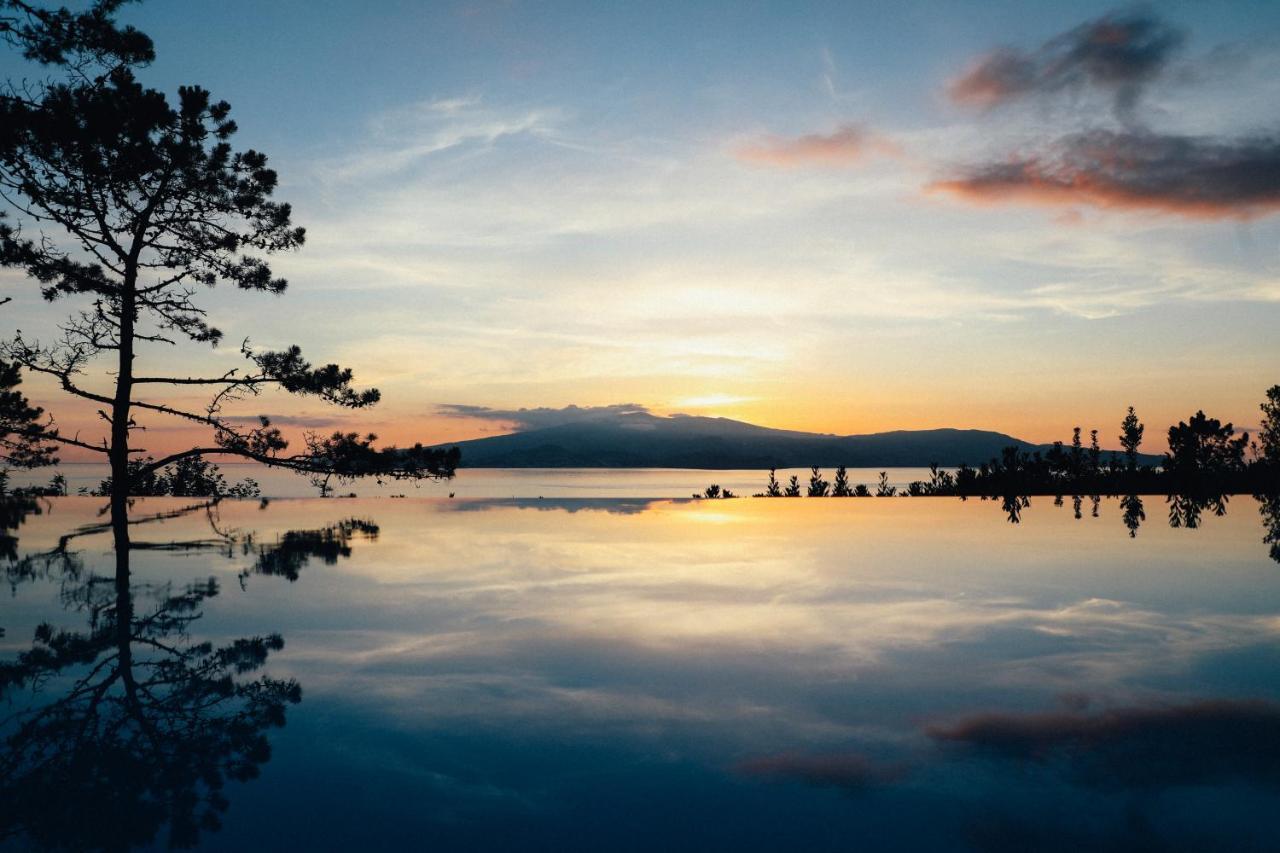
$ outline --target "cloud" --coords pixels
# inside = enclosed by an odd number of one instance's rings
[[[1234,140],[1134,132],[1095,131],[1069,136],[1052,144],[1046,152],[978,165],[956,178],[936,182],[929,188],[979,202],[1019,201],[1050,205],[1082,205],[1129,210],[1154,210],[1198,219],[1251,219],[1280,210],[1280,137],[1268,135]]]
[[[634,403],[598,406],[578,406],[573,404],[560,408],[545,407],[512,409],[497,409],[484,406],[460,404],[444,404],[437,406],[437,412],[443,415],[499,422],[516,431],[530,430],[581,422],[613,419],[630,414],[648,414],[647,407]]]
[[[964,73],[949,84],[947,93],[958,103],[988,108],[1023,98],[1051,95],[1067,89],[1095,88],[1112,96],[1118,114],[1131,112],[1146,85],[1160,75],[1184,40],[1184,33],[1147,12],[1113,13],[1086,23],[1045,42],[1038,50],[1030,52],[1003,46],[977,59]]]
[[[812,755],[782,754],[747,760],[737,765],[736,769],[744,775],[770,777],[785,780],[796,780],[815,787],[834,787],[850,792],[860,791],[873,786],[894,782],[903,776],[904,768],[882,765],[856,752],[842,754]]]
[[[239,415],[229,416],[224,419],[230,422],[256,425],[260,423],[259,417],[267,417],[273,426],[292,426],[314,428],[342,427],[351,423],[350,419],[344,416],[324,415],[300,415],[267,414],[263,415]]]
[[[708,394],[686,397],[673,401],[676,406],[699,409],[733,406],[756,400],[756,397],[719,393]]]
[[[551,108],[505,109],[485,106],[477,96],[427,100],[380,114],[368,125],[366,142],[353,152],[322,164],[325,180],[365,182],[376,179],[396,178],[403,181],[406,172],[435,155],[454,150],[484,150],[506,139],[524,137],[546,139],[560,118],[559,110]]]
[[[1229,779],[1244,779],[1267,785],[1280,784],[1280,705],[1265,701],[1204,700],[1175,706],[1117,708],[1096,714],[1072,712],[1032,713],[985,713],[948,725],[929,727],[925,732],[936,741],[961,745],[992,756],[1037,764],[1062,764],[1074,778],[1084,783],[1098,786],[1153,787],[1202,784]]]
[[[892,155],[898,153],[898,147],[882,136],[856,124],[845,124],[829,134],[813,134],[797,137],[768,136],[756,142],[739,147],[734,155],[742,161],[759,165],[787,168],[809,166],[847,166],[857,164],[874,155]]]

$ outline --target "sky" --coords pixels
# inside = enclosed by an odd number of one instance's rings
[[[547,421],[518,411],[616,406],[740,419],[768,426],[842,434],[940,427],[993,428],[1034,442],[1068,438],[1074,424],[1115,435],[1127,406],[1135,405],[1157,450],[1164,427],[1201,409],[1246,428],[1257,424],[1263,391],[1280,379],[1280,5],[1273,2],[1164,2],[1154,6],[1012,2],[825,3],[223,2],[148,0],[121,15],[155,39],[158,60],[141,77],[166,92],[196,82],[232,104],[239,146],[267,152],[308,241],[300,252],[272,259],[291,286],[282,298],[214,289],[205,302],[227,341],[214,352],[196,345],[145,350],[140,362],[199,373],[236,362],[243,337],[260,347],[299,343],[314,362],[338,361],[384,393],[379,407],[356,415],[268,394],[243,403],[243,415],[273,414],[288,428],[373,430],[392,442],[444,442]],[[6,272],[4,326],[47,336],[71,305],[41,305],[35,287]],[[69,430],[98,431],[93,417],[34,380],[30,391]],[[190,432],[148,421],[148,451],[189,444]],[[0,67],[11,78],[25,70],[8,55]]]

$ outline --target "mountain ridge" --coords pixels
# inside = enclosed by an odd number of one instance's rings
[[[907,467],[980,465],[1012,446],[1028,453],[1049,448],[991,430],[945,428],[842,435],[775,429],[726,418],[685,415],[662,417],[640,411],[437,445],[461,448],[463,468],[689,468],[710,470],[820,467]],[[1143,455],[1143,462],[1158,462],[1159,456]]]

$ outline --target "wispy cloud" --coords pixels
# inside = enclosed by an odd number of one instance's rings
[[[328,164],[328,178],[339,180],[364,180],[392,176],[435,154],[468,146],[479,147],[490,146],[502,139],[524,135],[543,136],[551,133],[561,115],[553,108],[524,108],[517,110],[503,110],[487,106],[475,95],[427,100],[381,114],[370,124],[366,143],[338,162]]]
[[[825,166],[832,167],[856,165],[873,156],[894,155],[900,152],[898,146],[885,137],[858,124],[846,124],[827,134],[812,134],[796,137],[770,136],[738,147],[734,152],[738,159],[753,164],[776,167]]]
[[[702,409],[736,405],[753,401],[754,397],[720,393],[684,397],[675,401],[674,405],[681,407],[696,409]]]
[[[309,428],[330,428],[346,426],[351,423],[351,418],[338,415],[308,414],[293,414],[236,415],[225,417],[229,422],[258,425],[260,417],[266,417],[274,426],[287,426]]]

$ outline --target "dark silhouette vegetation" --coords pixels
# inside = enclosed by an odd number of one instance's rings
[[[1098,430],[1091,430],[1087,445],[1080,427],[1075,428],[1070,443],[1056,442],[1045,451],[1008,446],[1001,454],[977,466],[962,464],[953,470],[944,470],[937,464],[931,465],[930,479],[899,486],[889,484],[887,472],[882,472],[873,492],[867,484],[850,485],[846,467],[837,467],[834,483],[826,482],[818,465],[812,467],[806,495],[810,497],[927,496],[992,497],[1048,495],[1105,495],[1180,494],[1196,496],[1222,496],[1234,494],[1273,494],[1280,490],[1280,384],[1269,389],[1261,406],[1263,417],[1257,440],[1251,442],[1249,434],[1200,411],[1168,429],[1168,451],[1157,464],[1146,463],[1140,451],[1145,429],[1131,406],[1122,422],[1119,439],[1123,452],[1101,450]],[[776,469],[771,469],[765,491],[756,497],[801,496],[796,477],[785,491],[778,483]]]
[[[266,256],[302,247],[306,232],[292,223],[290,205],[272,199],[279,181],[263,152],[232,148],[237,128],[228,104],[195,84],[179,87],[175,97],[146,86],[136,73],[156,55],[149,37],[113,21],[120,0],[98,0],[83,11],[48,10],[17,0],[0,0],[0,37],[49,73],[40,81],[7,82],[0,91],[0,265],[26,273],[47,301],[73,300],[77,305],[55,341],[33,341],[19,332],[1,347],[0,441],[11,464],[30,465],[50,461],[56,445],[101,455],[111,465],[112,499],[148,493],[154,475],[171,479],[184,459],[237,456],[308,475],[327,493],[332,482],[364,477],[419,479],[451,476],[459,456],[454,448],[378,448],[375,436],[354,432],[306,433],[300,450],[265,416],[248,423],[231,409],[266,390],[311,397],[345,409],[364,410],[380,401],[378,389],[355,387],[352,370],[335,364],[312,364],[295,345],[273,351],[240,344],[245,365],[196,377],[144,371],[140,359],[150,350],[188,344],[218,346],[225,334],[210,324],[196,294],[217,284],[268,297],[284,294],[288,282],[272,273]],[[48,375],[64,393],[94,404],[104,427],[101,437],[66,434],[16,392],[18,370]],[[201,425],[209,432],[208,442],[156,458],[144,458],[133,440],[143,418]],[[208,403],[193,407],[173,399],[173,394],[207,390]],[[94,387],[104,360],[111,363],[107,387]]]

